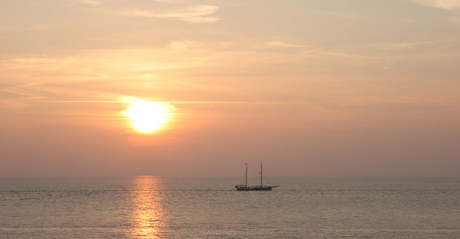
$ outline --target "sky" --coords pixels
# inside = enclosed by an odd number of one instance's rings
[[[151,0],[1,0],[0,5],[0,177],[109,177],[142,175],[211,177],[244,175],[244,164],[248,163],[250,176],[257,176],[260,161],[264,163],[264,176],[360,176],[391,177],[460,177],[460,0]],[[147,107],[133,110],[142,103],[158,108],[159,112]]]

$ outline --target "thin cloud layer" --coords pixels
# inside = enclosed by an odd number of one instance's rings
[[[168,3],[172,4],[180,2],[180,0],[155,0],[153,1],[159,2]]]
[[[101,3],[100,1],[92,0],[82,0],[81,2],[85,4],[88,4],[96,6],[101,4]]]
[[[184,21],[189,22],[213,22],[218,21],[221,19],[214,17],[207,16],[216,12],[218,8],[217,6],[205,5],[198,5],[198,6],[166,12],[160,13],[156,13],[152,11],[142,10],[133,10],[126,13],[128,15],[140,17],[159,18],[170,18]]]
[[[266,43],[265,46],[269,48],[302,48],[307,46],[293,44],[287,43],[280,41],[271,41]]]
[[[412,0],[410,1],[415,2],[424,5],[438,8],[445,9],[450,9],[459,8],[460,6],[460,0]]]

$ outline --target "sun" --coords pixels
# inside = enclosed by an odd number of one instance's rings
[[[168,108],[166,104],[157,102],[153,102],[144,100],[139,100],[125,110],[124,112],[130,119],[131,117],[133,127],[138,131],[147,134],[152,133],[161,129],[164,124],[168,119]]]

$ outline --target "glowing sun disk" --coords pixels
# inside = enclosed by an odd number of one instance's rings
[[[140,132],[145,133],[151,133],[160,129],[166,121],[168,119],[167,108],[164,104],[156,102],[144,101],[140,101],[135,103],[126,110],[125,114],[132,119],[132,123],[135,128]]]

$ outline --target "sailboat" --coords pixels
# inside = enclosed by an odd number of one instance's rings
[[[260,173],[261,177],[261,181],[260,185],[250,186],[247,185],[247,172],[248,170],[247,163],[245,164],[246,168],[245,181],[245,185],[237,185],[235,186],[238,191],[250,191],[254,190],[261,191],[268,191],[273,190],[271,189],[277,187],[280,185],[272,186],[267,186],[263,185],[263,176],[262,165],[262,161],[261,164]]]

